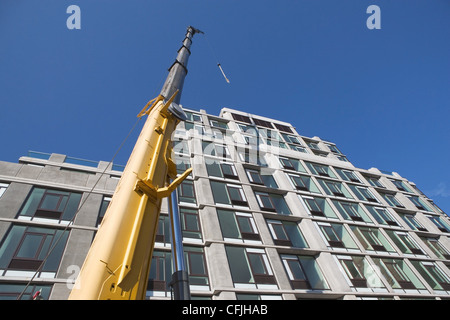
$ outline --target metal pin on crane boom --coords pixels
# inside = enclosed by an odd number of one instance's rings
[[[98,300],[109,299],[145,299],[151,260],[153,252],[162,198],[172,196],[171,220],[176,221],[173,225],[173,246],[176,273],[174,282],[175,298],[182,299],[189,299],[189,287],[186,283],[187,275],[183,265],[183,253],[181,239],[181,232],[176,224],[178,218],[176,187],[191,173],[190,168],[178,177],[175,164],[171,158],[172,150],[172,134],[179,122],[187,118],[179,103],[184,80],[187,74],[187,64],[194,34],[203,32],[188,26],[186,35],[175,62],[169,69],[169,74],[159,96],[149,102],[139,114],[138,117],[148,116],[130,157],[97,233],[88,253],[79,275],[68,299]]]

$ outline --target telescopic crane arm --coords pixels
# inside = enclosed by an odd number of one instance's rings
[[[80,272],[69,299],[95,300],[100,299],[144,299],[146,291],[150,266],[155,240],[162,199],[169,196],[190,173],[192,168],[177,177],[176,166],[171,158],[172,150],[172,134],[179,122],[185,120],[186,116],[179,103],[184,80],[187,74],[187,66],[193,34],[203,32],[192,27],[188,27],[186,35],[175,62],[169,69],[169,74],[159,96],[149,102],[139,114],[139,117],[147,115],[147,119],[130,157]]]

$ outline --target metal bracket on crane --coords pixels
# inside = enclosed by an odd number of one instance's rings
[[[147,102],[147,103],[142,110],[138,113],[137,117],[139,118],[145,115],[149,115],[151,110],[160,102],[164,103],[164,106],[161,111],[163,112],[169,109],[171,112],[170,108],[175,98],[179,91],[178,89],[171,97],[169,100],[165,101],[165,97],[161,95],[159,95],[155,98]],[[178,118],[176,114],[175,116]]]
[[[140,193],[146,194],[148,196],[155,199],[160,199],[169,196],[184,180],[192,171],[192,168],[189,168],[182,174],[175,179],[166,187],[161,188],[157,188],[150,184],[148,184],[146,180],[139,179],[137,182],[134,190]]]

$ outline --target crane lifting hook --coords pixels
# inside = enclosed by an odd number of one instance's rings
[[[230,83],[229,79],[227,78],[222,68],[220,63],[217,64],[219,68],[222,73],[222,74],[227,82],[228,83]]]

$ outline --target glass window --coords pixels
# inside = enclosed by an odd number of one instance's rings
[[[290,280],[293,289],[304,289],[325,290],[330,289],[314,257],[310,256],[302,256],[286,255],[282,255],[281,257],[287,274]]]
[[[445,214],[445,212],[435,204],[432,200],[428,199],[428,201],[434,208],[438,213]]]
[[[417,244],[407,232],[403,232],[390,230],[386,230],[386,231],[389,236],[400,250],[402,253],[407,254],[421,255],[425,255],[425,254],[421,249],[419,245]]]
[[[437,238],[421,237],[422,241],[435,253],[438,258],[443,259],[450,260],[450,254],[445,247],[441,244]]]
[[[254,136],[258,135],[258,131],[255,126],[250,125],[246,125],[238,123],[239,130],[244,133],[246,133]]]
[[[367,188],[353,185],[349,185],[350,188],[357,197],[359,200],[373,202],[378,202],[378,201],[375,197]]]
[[[206,141],[202,141],[203,154],[205,155],[218,157],[226,159],[226,158],[231,159],[231,155],[227,146],[223,144],[220,144]]]
[[[305,162],[307,166],[310,170],[312,174],[317,175],[334,178],[337,178],[335,174],[333,172],[330,167],[323,165],[317,164],[315,163]]]
[[[337,159],[341,161],[348,162],[349,162],[349,161],[346,156],[340,156],[342,155],[338,156],[337,155]]]
[[[412,230],[425,231],[427,231],[427,229],[422,226],[415,218],[414,215],[410,214],[399,214],[402,218]]]
[[[353,171],[337,168],[335,168],[336,171],[343,180],[348,181],[357,182],[361,182]]]
[[[408,197],[413,204],[420,210],[423,210],[432,212],[432,210],[427,206],[423,200],[416,196],[410,196],[412,197]]]
[[[350,198],[351,200],[352,197],[348,191],[342,183],[335,181],[329,180],[317,179],[319,183],[325,192],[325,193],[329,195],[333,195],[337,197],[341,197]]]
[[[267,166],[267,164],[264,158],[264,153],[260,152],[259,149],[255,148],[250,148],[246,147],[242,148],[238,146],[237,148],[238,152],[239,158],[242,162],[265,167]]]
[[[385,236],[381,232],[378,228],[371,228],[356,226],[349,226],[365,250],[369,251],[384,252],[389,252],[394,253],[395,251],[393,247],[389,243]]]
[[[147,289],[147,296],[170,296],[171,292],[170,283],[172,279],[173,270],[171,253],[164,251],[154,250],[152,258]],[[196,289],[200,290],[209,289],[209,281],[207,268],[203,248],[184,246],[184,256],[189,279],[189,283],[191,290]]]
[[[336,207],[342,216],[345,220],[356,221],[360,222],[373,223],[370,219],[359,204],[358,203],[348,202],[342,201],[332,200],[333,203]]]
[[[307,191],[315,193],[320,193],[320,192],[316,185],[313,181],[310,176],[291,174],[287,174],[291,183],[296,190]]]
[[[294,171],[306,173],[306,171],[305,169],[299,160],[290,158],[280,157],[279,156],[279,160],[283,168],[289,170],[294,170]]]
[[[205,129],[204,125],[196,123],[188,122],[184,122],[184,126],[186,131],[190,131],[190,134],[202,136],[205,135]]]
[[[410,192],[412,192],[405,182],[398,180],[391,180],[392,183],[396,186],[399,191]]]
[[[181,140],[173,140],[173,149],[172,149],[175,154],[189,154],[189,149],[187,140],[183,139],[179,139]]]
[[[334,145],[327,144],[328,148],[333,152],[338,154],[342,154],[342,152]]]
[[[293,222],[287,221],[271,220],[267,220],[267,224],[268,226],[275,244],[283,246],[289,246],[301,248],[307,248],[308,246],[297,224]]]
[[[242,187],[238,185],[229,184],[215,181],[210,181],[211,186],[215,203],[219,203],[224,204],[240,206],[248,206]]]
[[[0,300],[16,300],[20,298],[22,300],[32,300],[34,295],[40,290],[40,297],[45,300],[48,300],[49,298],[52,287],[51,285],[47,285],[37,284],[32,283],[27,286],[27,285],[19,283],[0,283]]]
[[[177,173],[180,174],[184,173],[187,169],[191,168],[190,159],[189,157],[181,155],[176,155],[174,159],[176,161],[174,161],[176,165]],[[192,176],[192,172],[189,176],[191,177]]]
[[[205,161],[207,170],[209,176],[219,177],[224,178],[236,180],[239,180],[234,164],[225,162],[217,161],[213,159],[208,159]]]
[[[450,232],[450,228],[449,226],[444,220],[437,216],[426,215],[435,225],[440,231],[445,232]]]
[[[282,139],[280,135],[277,131],[268,129],[263,129],[259,128],[258,131],[262,137],[266,138],[267,139],[273,140],[282,141]]]
[[[379,224],[394,226],[399,226],[399,225],[396,221],[388,211],[388,210],[384,208],[365,205],[365,206],[371,214]]]
[[[432,288],[434,290],[441,290],[450,291],[450,280],[448,277],[435,263],[427,261],[422,261],[412,260],[411,262],[425,280]]]
[[[250,145],[252,147],[258,147],[260,143],[260,140],[258,136],[246,135],[242,135],[242,138],[244,142],[246,145]]]
[[[184,254],[186,262],[187,271],[189,276],[189,285],[192,287],[203,286],[201,287],[209,286],[209,281],[206,261],[203,248],[196,247],[184,246]]]
[[[278,186],[274,179],[272,175],[268,174],[261,174],[258,170],[246,169],[246,172],[250,182],[255,184],[264,185],[269,188],[278,188]]]
[[[18,225],[13,225],[2,243],[0,250],[0,275],[8,275],[8,270],[36,271],[42,266],[39,272],[52,273],[55,275],[61,259],[67,240],[70,231],[59,230],[46,228],[30,227]]]
[[[223,129],[228,129],[228,125],[226,121],[223,121],[215,119],[210,119],[210,125],[213,127]]]
[[[198,114],[188,111],[184,110],[184,111],[187,116],[187,120],[189,121],[202,122],[202,118],[200,114]]]
[[[348,249],[355,250],[359,251],[358,247],[351,237],[349,233],[342,224],[333,224],[320,222],[316,222],[318,226],[329,246],[333,248],[343,248]]]
[[[294,144],[301,145],[301,143],[298,137],[284,133],[281,133],[281,134],[286,142],[290,144]]]
[[[289,146],[292,150],[304,153],[308,153],[307,149],[304,147],[299,145],[293,144],[289,145]]]
[[[381,183],[378,178],[374,177],[366,177],[368,181],[372,186],[380,188],[385,188]]]
[[[162,292],[162,296],[163,295],[167,295],[170,291],[169,283],[170,283],[173,271],[172,266],[171,257],[171,253],[169,252],[154,250],[151,262],[148,285],[147,286],[147,296],[161,295],[161,294],[155,294],[155,292]]]
[[[346,256],[339,255],[337,258],[340,264],[352,287],[361,288],[385,288],[381,280],[374,270],[372,266],[368,262],[366,258],[359,256]]]
[[[306,141],[307,145],[312,149],[320,150],[319,146],[317,142],[310,141]]]
[[[249,284],[252,287],[259,287],[259,285],[276,285],[276,281],[267,257],[263,249],[256,249],[241,247],[229,246],[225,246],[227,256],[232,277],[235,286],[239,287],[241,286],[248,287]]]
[[[224,240],[238,240],[244,242],[249,242],[256,241],[260,243],[261,239],[255,224],[252,214],[219,209],[217,209],[218,216],[221,229]]]
[[[414,274],[410,267],[406,264],[404,260],[398,259],[387,259],[373,258],[373,260],[378,267],[390,286],[394,289],[408,290],[415,289],[422,290],[426,288]]]
[[[187,203],[196,204],[195,190],[194,186],[194,182],[190,180],[184,180],[180,185],[178,188],[178,201],[181,202]]]
[[[236,299],[239,300],[283,300],[282,296],[281,295],[277,295],[263,294],[262,295],[258,294],[252,294],[236,293]]]
[[[81,194],[67,191],[39,188],[34,187],[26,201],[25,204],[19,213],[19,219],[28,219],[32,220],[43,219],[50,219],[60,223],[63,222],[67,223],[73,219],[78,209],[81,198]]]
[[[102,202],[100,207],[99,214],[97,220],[97,225],[98,227],[101,223],[108,207],[110,203],[112,198],[107,196],[104,196],[102,200]]]
[[[287,145],[283,142],[278,140],[275,140],[267,139],[266,142],[267,145],[277,148],[280,148],[287,149]]]
[[[381,194],[381,195],[387,203],[391,206],[395,207],[404,208],[404,206],[398,201],[394,195],[390,194]]]
[[[170,217],[166,214],[160,214],[158,222],[157,231],[155,241],[166,245],[171,243],[171,226]]]
[[[6,190],[8,188],[9,184],[4,183],[0,183],[0,199]]]
[[[260,192],[254,192],[261,210],[275,212],[279,214],[286,215],[290,215],[291,213],[287,204],[282,195]]]
[[[196,239],[202,239],[202,236],[200,222],[197,209],[192,209],[180,207],[179,209],[181,216],[181,224],[183,237],[187,238]]]
[[[333,218],[337,219],[337,215],[335,213],[331,208],[331,207],[326,200],[327,199],[317,197],[301,196],[299,196],[299,197],[305,205],[307,210],[309,211],[311,215],[315,216]]]

